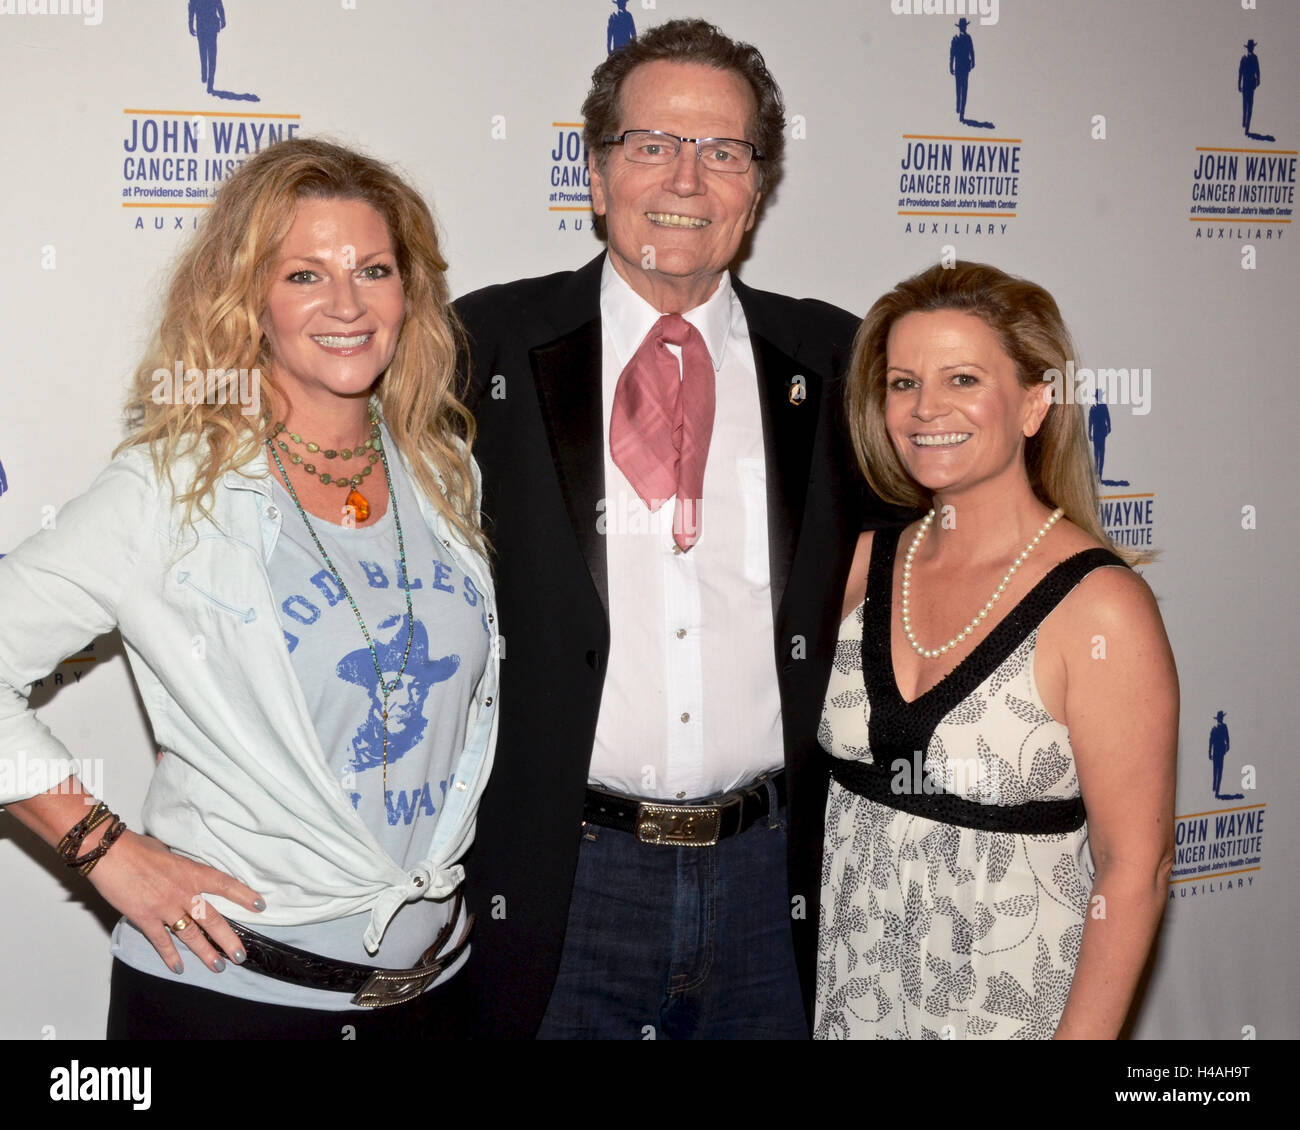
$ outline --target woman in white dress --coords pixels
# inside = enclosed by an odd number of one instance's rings
[[[1082,407],[1050,381],[1075,355],[1055,301],[1044,289],[986,265],[935,267],[901,284],[873,305],[858,336],[847,392],[850,424],[863,475],[885,501],[929,510],[918,523],[861,535],[843,604],[843,622],[819,737],[833,764],[826,816],[815,1035],[820,1038],[1113,1038],[1121,1031],[1162,915],[1171,864],[1178,691],[1173,659],[1152,592],[1113,550],[1101,527]]]

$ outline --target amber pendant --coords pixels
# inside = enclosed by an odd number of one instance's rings
[[[352,489],[347,497],[345,505],[352,510],[357,522],[363,522],[367,520],[370,514],[370,505],[367,499],[356,489]]]

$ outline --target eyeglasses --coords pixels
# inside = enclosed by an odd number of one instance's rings
[[[766,159],[752,144],[744,140],[725,138],[695,138],[681,137],[657,130],[634,129],[602,140],[603,146],[622,144],[626,159],[632,162],[653,165],[666,165],[676,160],[684,143],[695,143],[696,158],[709,171],[741,175],[749,169],[752,161]]]

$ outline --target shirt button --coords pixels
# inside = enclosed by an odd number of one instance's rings
[[[456,781],[454,787],[459,791],[464,791],[468,788],[464,781]]]
[[[485,700],[485,706],[490,707],[493,702],[493,698],[489,695]]]
[[[265,517],[273,521],[279,518],[279,508],[272,504],[267,506],[265,510]]]
[[[674,543],[672,551],[675,555],[680,555],[682,552],[681,546]]]
[[[676,632],[676,638],[681,639],[685,638],[687,634],[687,630],[683,628],[679,628]]]
[[[684,791],[680,791],[675,794],[675,799],[680,799],[678,800],[684,799],[686,795]]]
[[[690,722],[690,714],[687,712],[683,712],[681,715],[681,722],[686,723]]]
[[[490,623],[494,623],[495,619],[494,615],[490,611],[487,615],[487,621]]]

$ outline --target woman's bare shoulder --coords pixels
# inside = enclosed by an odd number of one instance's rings
[[[1155,596],[1145,579],[1131,568],[1117,565],[1103,566],[1090,571],[1067,596],[1050,619],[1062,640],[1073,639],[1091,656],[1093,641],[1100,637],[1114,644],[1124,641],[1133,649],[1144,653],[1154,646],[1167,649],[1167,637]],[[1100,544],[1090,537],[1085,548],[1100,548]],[[1065,648],[1067,654],[1075,649]]]

